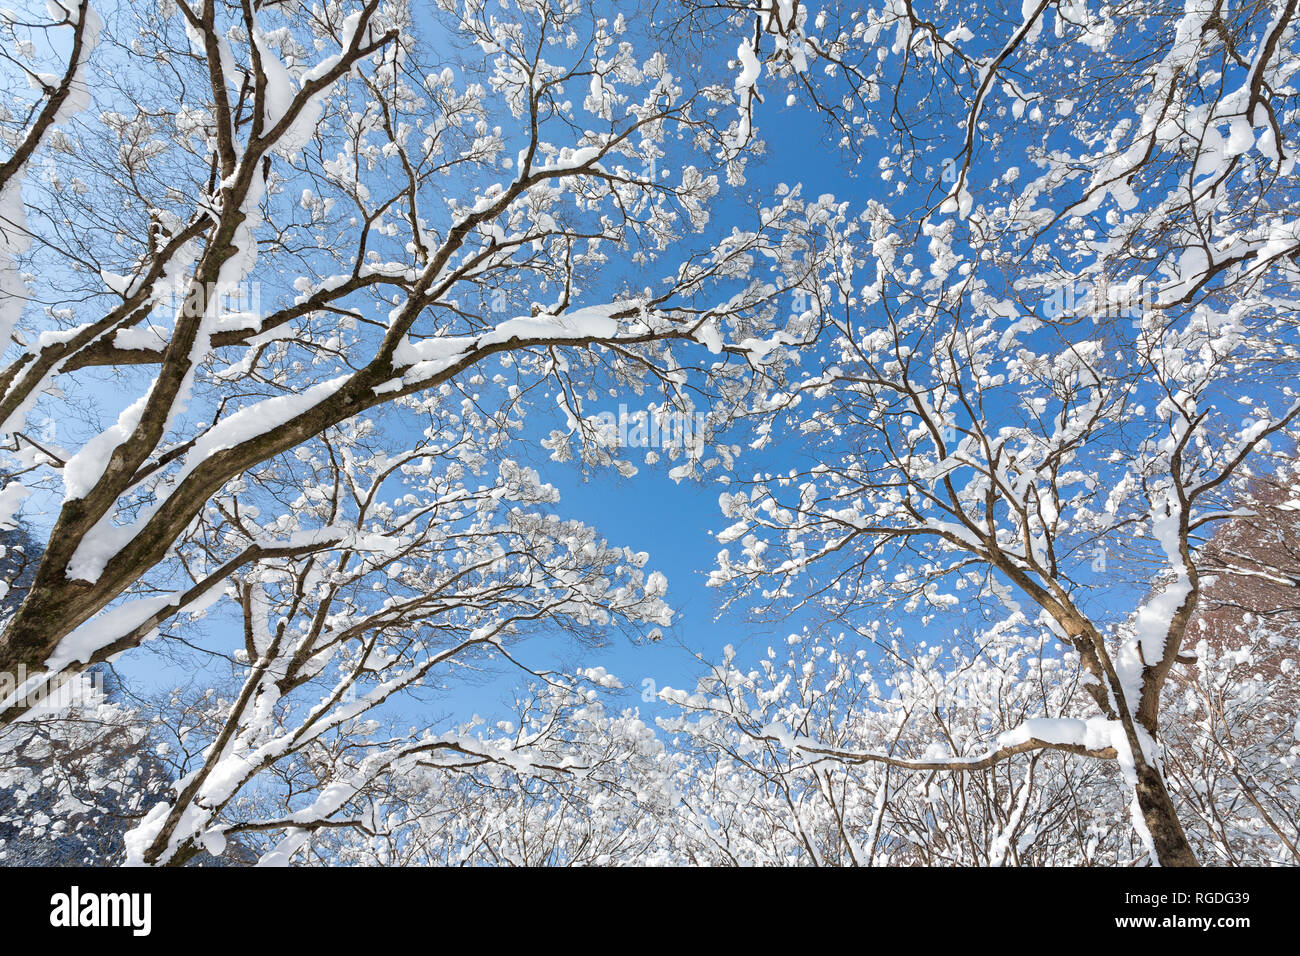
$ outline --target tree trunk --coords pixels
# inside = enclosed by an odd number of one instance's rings
[[[1152,841],[1158,862],[1162,866],[1195,867],[1200,866],[1187,839],[1161,775],[1155,767],[1139,759],[1136,768],[1137,776],[1136,793],[1139,806]]]

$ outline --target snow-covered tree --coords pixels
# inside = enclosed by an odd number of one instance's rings
[[[600,698],[601,689],[618,685],[608,674],[590,673],[581,686],[540,682],[519,696],[516,717],[495,727],[495,734],[530,742],[530,760],[464,759],[426,759],[406,772],[386,777],[372,829],[332,830],[316,842],[311,862],[398,866],[434,865],[555,866],[676,864],[682,862],[671,841],[678,828],[672,774],[678,763],[639,716],[629,711],[611,712]]]
[[[0,107],[0,529],[40,528],[0,629],[0,673],[34,675],[0,699],[0,726],[19,728],[43,688],[153,641],[200,677],[152,704],[176,784],[125,837],[132,862],[179,864],[238,848],[267,862],[1162,864],[1295,861],[1295,536],[1271,534],[1297,502],[1300,103],[1300,21],[1294,0],[970,3],[730,0],[621,11],[598,0],[165,1],[92,10],[85,0],[0,12],[5,90]],[[700,416],[704,426],[666,454],[673,479],[718,478],[726,526],[712,580],[729,610],[817,621],[755,665],[729,650],[694,691],[665,690],[659,740],[602,669],[538,665],[526,638],[649,635],[672,619],[665,581],[642,554],[569,519],[522,449],[631,477],[637,472],[602,404],[625,394],[650,395],[649,417]],[[758,198],[738,192],[779,103],[823,122],[844,155],[853,199],[783,185]],[[490,664],[516,668],[528,686],[516,721],[434,712],[435,693]]]
[[[568,431],[590,446],[596,431],[584,408],[601,382],[660,389],[665,407],[694,408],[679,350],[759,362],[773,338],[790,340],[761,307],[817,268],[825,210],[788,195],[718,240],[692,248],[682,240],[706,226],[721,169],[738,181],[744,164],[731,148],[734,90],[679,65],[626,22],[583,3],[447,4],[417,20],[402,0],[303,5],[180,1],[119,7],[101,29],[76,52],[75,97],[64,97],[54,126],[32,118],[20,142],[40,139],[23,182],[22,264],[30,301],[0,374],[0,423],[11,447],[0,499],[9,514],[28,496],[53,503],[47,545],[24,601],[0,637],[0,671],[72,672],[134,646],[256,560],[317,552],[348,542],[323,532],[304,540],[276,532],[248,540],[226,563],[190,574],[177,546],[219,497],[331,428],[390,407],[395,431],[434,405],[479,407],[483,429],[507,434],[528,403],[559,404]],[[645,276],[644,285],[601,283],[611,261]],[[704,447],[683,448],[682,474],[696,470]],[[56,423],[53,438],[31,427],[32,420]],[[4,720],[22,713],[18,699],[5,704]],[[454,48],[474,50],[457,69]]]
[[[462,724],[444,734],[425,724],[399,729],[383,718],[383,704],[426,689],[434,696],[462,671],[500,659],[516,663],[512,647],[531,634],[556,636],[565,631],[591,642],[611,627],[668,625],[664,575],[644,569],[647,556],[607,544],[589,526],[559,518],[550,509],[558,495],[531,470],[501,458],[486,475],[480,425],[470,416],[447,414],[430,401],[428,436],[405,451],[391,453],[366,442],[374,428],[368,419],[303,447],[283,470],[258,470],[259,485],[215,498],[209,514],[180,546],[186,567],[226,568],[254,542],[271,536],[313,542],[313,546],[260,557],[227,574],[229,597],[240,606],[242,643],[225,649],[231,671],[229,694],[205,690],[201,701],[178,697],[163,712],[184,704],[176,729],[179,780],[176,798],[160,804],[128,839],[129,853],[148,863],[182,862],[206,846],[219,854],[228,833],[286,831],[284,847],[266,852],[291,854],[318,827],[343,825],[338,818],[379,780],[426,764],[499,762],[519,770],[548,758],[533,755],[557,728],[558,717],[509,737],[476,738]],[[282,779],[282,816],[246,820],[240,797],[250,788],[266,791],[268,776]],[[268,523],[258,505],[272,486],[293,488],[297,497]],[[568,690],[589,679],[581,673],[549,678]]]
[[[64,144],[66,135],[59,127],[89,104],[88,62],[103,24],[87,0],[50,0],[46,19],[38,12],[28,16],[8,8],[0,13],[0,63],[4,64],[5,76],[15,81],[6,84],[5,101],[0,103],[0,135],[6,150],[0,169],[0,342],[7,346],[25,305],[26,295],[17,257],[31,248],[21,188],[36,150],[44,142]],[[46,72],[53,35],[71,32],[65,63],[58,65],[59,73]]]
[[[1042,1],[1009,12],[945,3],[846,10],[838,23],[782,3],[732,10],[732,21],[752,27],[750,52],[795,99],[813,97],[855,151],[888,143],[876,166],[886,194],[867,204],[837,276],[807,293],[821,329],[816,358],[751,404],[759,447],[798,435],[815,453],[771,463],[723,498],[730,526],[715,583],[809,602],[857,628],[900,610],[922,628],[948,608],[1025,617],[1079,656],[1090,701],[1065,715],[1043,713],[1006,732],[980,761],[1051,749],[1120,762],[1136,796],[1134,820],[1159,863],[1196,863],[1162,773],[1161,699],[1180,656],[1208,574],[1205,540],[1230,516],[1251,475],[1273,471],[1269,455],[1290,456],[1298,413],[1295,302],[1300,235],[1294,162],[1300,148],[1292,76],[1299,62],[1294,4],[1090,5]],[[967,758],[934,762],[962,770]]]
[[[788,191],[703,240],[720,177],[743,183],[734,90],[726,70],[696,71],[645,28],[583,2],[452,3],[416,13],[401,0],[303,5],[183,1],[117,7],[104,23],[85,5],[67,16],[77,39],[67,69],[74,96],[50,87],[24,121],[12,110],[8,221],[23,273],[5,292],[27,300],[0,375],[0,418],[8,443],[1,500],[8,516],[25,502],[50,530],[22,598],[0,634],[0,671],[34,675],[5,693],[3,720],[20,720],[43,687],[201,619],[241,621],[237,640],[207,644],[199,696],[182,691],[159,702],[178,785],[126,839],[130,860],[182,864],[205,848],[219,855],[229,835],[280,834],[267,859],[290,860],[318,829],[350,824],[376,782],[445,754],[525,769],[553,726],[512,739],[420,728],[387,733],[372,712],[474,660],[506,658],[520,636],[668,624],[664,577],[644,567],[647,559],[555,514],[556,493],[508,454],[528,412],[557,417],[546,445],[554,455],[633,473],[593,406],[601,388],[658,392],[657,414],[693,414],[701,398],[720,422],[740,373],[711,390],[695,374],[693,355],[758,373],[772,345],[796,339],[769,304],[818,269],[842,211],[827,197],[811,203]],[[699,433],[669,452],[678,478],[719,464]]]
[[[157,741],[147,720],[125,698],[113,676],[100,670],[76,676],[27,712],[22,720],[0,728],[0,865],[113,865],[124,861],[124,836],[165,792],[171,780],[155,748]]]
[[[1257,479],[1248,490],[1241,515],[1222,524],[1205,549],[1212,576],[1187,631],[1185,650],[1196,656],[1195,667],[1180,671],[1169,683],[1167,709],[1175,716],[1168,733],[1168,770],[1175,797],[1190,823],[1189,835],[1201,858],[1228,865],[1300,864],[1300,794],[1295,771],[1300,755],[1300,605],[1297,601],[1300,565],[1300,510],[1288,490],[1287,469],[1277,475]]]
[[[897,634],[878,634],[874,646],[846,635],[823,639],[805,630],[746,666],[731,649],[694,691],[667,689],[662,695],[683,713],[660,724],[695,761],[682,776],[684,835],[690,835],[702,859],[720,865],[1126,865],[1142,852],[1126,822],[1122,780],[1109,764],[1081,764],[1062,754],[1039,749],[1016,761],[995,758],[999,739],[1041,713],[1069,713],[1081,695],[1079,659],[1053,653],[1050,633],[1042,629],[1034,636],[1015,626],[1000,626],[962,640],[910,646]]]

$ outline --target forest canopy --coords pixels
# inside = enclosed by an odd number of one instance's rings
[[[682,0],[630,7],[593,0],[24,0],[0,17],[0,690],[0,861],[117,864],[1295,865],[1298,809],[1300,303],[1300,13],[1294,0],[801,3],[797,0]],[[711,534],[709,629],[681,636],[677,583],[638,540],[615,541],[562,490],[574,482],[609,509],[643,508],[684,540]],[[667,688],[606,668],[596,649],[619,644],[624,662],[668,637],[680,644],[694,681]],[[695,489],[711,513],[655,511],[655,476]],[[514,707],[495,707],[488,682],[507,682]]]

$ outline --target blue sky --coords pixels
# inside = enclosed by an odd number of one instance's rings
[[[553,463],[540,443],[552,424],[538,419],[506,454],[535,468],[562,493],[558,514],[590,523],[613,544],[650,554],[648,568],[663,572],[669,579],[668,599],[677,615],[660,642],[635,644],[612,632],[605,647],[580,647],[564,635],[528,639],[516,652],[519,660],[536,667],[602,666],[619,677],[628,690],[614,699],[650,714],[659,708],[642,701],[647,679],[655,687],[692,687],[705,668],[699,659],[716,660],[727,643],[756,654],[802,624],[798,619],[759,627],[740,607],[718,616],[719,594],[704,585],[720,547],[712,534],[730,523],[719,513],[718,494],[726,488],[714,478],[676,482],[667,476],[671,463],[644,465],[636,448],[627,456],[637,464],[640,473],[626,480],[611,469],[584,474],[571,463]],[[773,83],[760,110],[760,134],[772,144],[763,156],[750,161],[744,186],[723,188],[712,208],[707,234],[752,221],[752,208],[772,202],[778,184],[802,184],[806,197],[829,192],[860,206],[870,187],[880,188],[872,155],[862,161],[867,177],[855,177],[820,120],[804,109],[784,106],[785,91]],[[519,685],[520,673],[507,665],[496,678],[457,682],[435,696],[434,709],[459,721],[473,714],[498,717]],[[161,690],[196,679],[202,687],[203,673],[186,673],[156,651],[166,651],[161,642],[121,657],[117,670],[139,691]],[[213,645],[232,647],[238,638],[238,625],[231,615],[212,613],[202,625]],[[779,449],[743,455],[737,470],[744,475],[787,462]],[[630,411],[643,408],[647,398],[629,395],[610,400],[613,407],[624,401]],[[676,266],[672,249],[650,271],[669,275]],[[631,274],[615,268],[603,276],[611,289]],[[603,289],[590,289],[579,304],[602,301]],[[717,55],[725,60],[734,45],[728,39]],[[683,245],[696,245],[706,239],[687,235]],[[107,391],[101,396],[108,408],[117,404]],[[426,705],[405,704],[412,716]]]
[[[523,661],[540,667],[564,664],[601,665],[620,677],[630,691],[625,701],[641,706],[640,691],[646,678],[657,686],[691,686],[704,669],[696,656],[715,661],[726,643],[736,645],[747,658],[809,621],[803,618],[757,626],[740,607],[717,617],[718,594],[704,585],[720,546],[711,535],[729,523],[719,512],[718,495],[725,488],[714,479],[675,482],[667,476],[668,464],[647,465],[631,454],[641,471],[628,480],[609,470],[584,476],[574,465],[551,462],[540,442],[551,422],[539,420],[505,453],[538,469],[563,494],[557,513],[593,524],[611,543],[650,553],[649,567],[663,572],[669,579],[668,599],[677,611],[676,622],[659,643],[634,645],[615,633],[606,647],[574,647],[567,638],[529,640],[518,652]],[[711,233],[751,221],[753,207],[771,202],[778,184],[801,184],[806,197],[830,192],[858,212],[871,198],[882,198],[887,188],[876,168],[886,142],[867,139],[857,165],[835,145],[835,134],[804,104],[786,107],[784,83],[764,77],[759,86],[767,100],[758,107],[757,129],[770,148],[748,164],[746,185],[723,188],[711,209],[711,222],[704,237],[685,236],[681,246],[697,246]],[[450,692],[447,710],[459,717],[495,711],[517,682],[518,672],[511,669],[489,684],[472,684]],[[124,676],[142,689],[175,684],[185,676],[148,651],[126,654],[118,666]],[[760,452],[746,451],[736,468],[741,475],[790,466],[786,451],[779,446]],[[588,288],[575,306],[606,301],[608,291],[632,274],[615,268],[602,277],[609,288]],[[121,403],[105,376],[90,389],[106,415],[114,414]],[[214,615],[205,626],[217,643],[229,645],[238,635],[232,623]],[[722,35],[707,70],[716,71],[734,53],[737,37]],[[957,140],[963,116],[929,130],[937,143]],[[674,248],[653,268],[666,275],[674,269]],[[610,402],[624,401],[635,411],[644,401],[630,395]],[[939,148],[932,154],[936,175],[944,154]]]
[[[627,455],[641,469],[633,478],[622,478],[611,469],[584,474],[572,464],[551,462],[540,441],[554,424],[543,415],[534,420],[506,454],[535,468],[562,493],[557,513],[589,523],[613,544],[649,553],[648,567],[669,577],[668,601],[676,610],[675,620],[660,642],[633,644],[614,631],[602,648],[579,646],[564,635],[530,638],[516,652],[520,660],[535,667],[602,666],[620,678],[628,691],[614,699],[652,714],[659,706],[642,701],[643,688],[690,687],[705,670],[704,661],[718,660],[726,644],[737,646],[743,658],[753,658],[803,625],[818,626],[807,616],[756,623],[741,604],[719,615],[719,594],[704,585],[721,546],[712,535],[731,522],[720,514],[717,497],[726,487],[715,477],[677,482],[668,477],[670,462],[646,465],[638,449]],[[681,249],[706,244],[708,235],[752,222],[754,207],[771,204],[779,184],[801,185],[805,198],[829,193],[860,211],[869,199],[882,198],[888,187],[877,172],[885,141],[867,140],[860,158],[847,157],[835,143],[839,135],[803,104],[787,107],[785,83],[765,77],[759,87],[766,99],[757,109],[757,131],[768,147],[747,164],[747,182],[738,188],[725,185],[711,207],[711,220],[703,236],[684,235]],[[507,665],[494,680],[453,681],[447,690],[431,696],[437,704],[406,704],[413,715],[431,705],[438,713],[459,720],[474,714],[498,717],[519,684],[520,673]],[[203,687],[205,661],[197,672],[178,668],[158,651],[168,651],[161,642],[125,656],[116,665],[126,679],[141,691],[160,690],[193,680]],[[789,449],[778,444],[761,452],[746,450],[735,469],[740,476],[790,466]],[[588,288],[574,306],[603,302],[620,282],[633,276],[630,267],[611,250],[612,268],[602,276],[602,288]],[[213,646],[235,647],[239,628],[232,616],[214,613],[201,625]],[[680,249],[670,249],[657,263],[636,275],[643,283],[649,275],[671,275]],[[734,53],[736,37],[720,37],[713,61],[702,68],[715,73]],[[94,390],[108,415],[122,403],[108,383]],[[650,399],[629,395],[608,400],[612,408],[623,402],[634,412]],[[947,138],[960,129],[956,123],[936,133]]]
[[[593,525],[610,543],[650,554],[649,568],[668,575],[668,601],[676,612],[675,621],[658,643],[633,643],[613,631],[603,647],[580,646],[567,636],[533,637],[515,650],[518,659],[535,667],[602,666],[619,677],[627,691],[613,697],[617,705],[637,706],[648,716],[660,707],[643,701],[642,690],[692,686],[709,661],[720,658],[724,644],[734,644],[747,657],[762,653],[768,644],[801,626],[801,618],[759,627],[740,606],[719,615],[719,593],[704,584],[720,547],[713,534],[730,522],[719,513],[718,496],[725,488],[713,475],[702,480],[674,481],[667,476],[672,463],[645,464],[636,448],[627,455],[641,470],[628,480],[609,469],[583,473],[571,463],[553,463],[539,442],[553,425],[541,415],[505,454],[533,467],[562,494],[557,514]],[[714,207],[708,232],[750,220],[749,208],[771,203],[778,183],[802,183],[806,196],[827,193],[861,202],[868,181],[879,185],[879,178],[849,179],[839,150],[825,139],[823,125],[803,110],[787,108],[775,89],[762,109],[763,133],[778,146],[748,166],[748,181],[741,187],[724,187]],[[453,680],[446,690],[425,697],[425,705],[409,701],[398,705],[403,718],[434,714],[459,721],[475,713],[494,718],[504,714],[520,682],[520,672],[505,665],[495,679]],[[195,657],[199,670],[175,666],[172,648],[156,643],[121,657],[116,669],[139,692],[160,691],[182,684],[204,685],[204,668],[222,665]],[[238,620],[214,610],[201,626],[208,636],[204,644],[232,649],[238,639]],[[747,450],[736,471],[746,474],[789,463],[779,447],[759,453]],[[650,399],[631,394],[610,400],[612,408],[623,402],[633,412]],[[656,267],[666,275],[673,267],[671,251]],[[612,271],[607,276],[611,288],[629,273]],[[107,390],[101,396],[107,408],[118,405]],[[590,289],[587,298],[598,303],[604,290]],[[792,142],[806,144],[797,150],[780,145]]]
[[[633,643],[614,631],[602,647],[581,646],[563,634],[528,639],[515,652],[519,660],[534,667],[602,666],[620,678],[627,691],[612,698],[620,706],[637,706],[647,716],[660,711],[660,704],[646,704],[641,693],[648,687],[690,687],[707,670],[701,660],[716,661],[727,643],[755,655],[804,623],[802,618],[760,626],[739,606],[719,615],[719,593],[704,584],[721,546],[712,535],[730,523],[719,511],[718,496],[727,487],[715,478],[675,481],[668,477],[669,461],[646,465],[638,448],[625,455],[640,468],[635,477],[622,478],[611,468],[584,473],[572,463],[554,463],[540,443],[554,423],[540,415],[506,454],[534,468],[562,494],[556,513],[591,524],[612,544],[649,553],[648,569],[662,571],[669,579],[668,600],[677,614],[660,642]],[[859,199],[863,183],[849,180],[836,147],[822,142],[824,129],[805,112],[769,102],[763,113],[769,117],[768,136],[779,141],[795,138],[810,145],[806,150],[775,149],[749,167],[746,185],[732,190],[724,186],[713,211],[710,228],[730,229],[732,223],[748,221],[747,209],[772,201],[777,183],[804,183],[806,194],[832,193]],[[494,680],[485,675],[467,682],[454,680],[447,690],[425,697],[431,704],[398,703],[403,715],[436,713],[458,721],[473,715],[504,717],[522,676],[518,670],[505,665]],[[152,651],[165,651],[161,643],[121,657],[116,668],[137,690],[162,690],[189,682],[192,676]],[[202,625],[214,644],[229,646],[238,638],[238,624],[230,615],[212,613]],[[745,454],[737,467],[742,475],[789,463],[779,448]],[[630,412],[644,407],[651,398],[628,395],[609,400],[613,408],[624,402]],[[627,274],[611,270],[609,284],[614,286]],[[666,275],[674,266],[667,256],[658,266]],[[600,302],[602,290],[592,289],[587,298]]]

